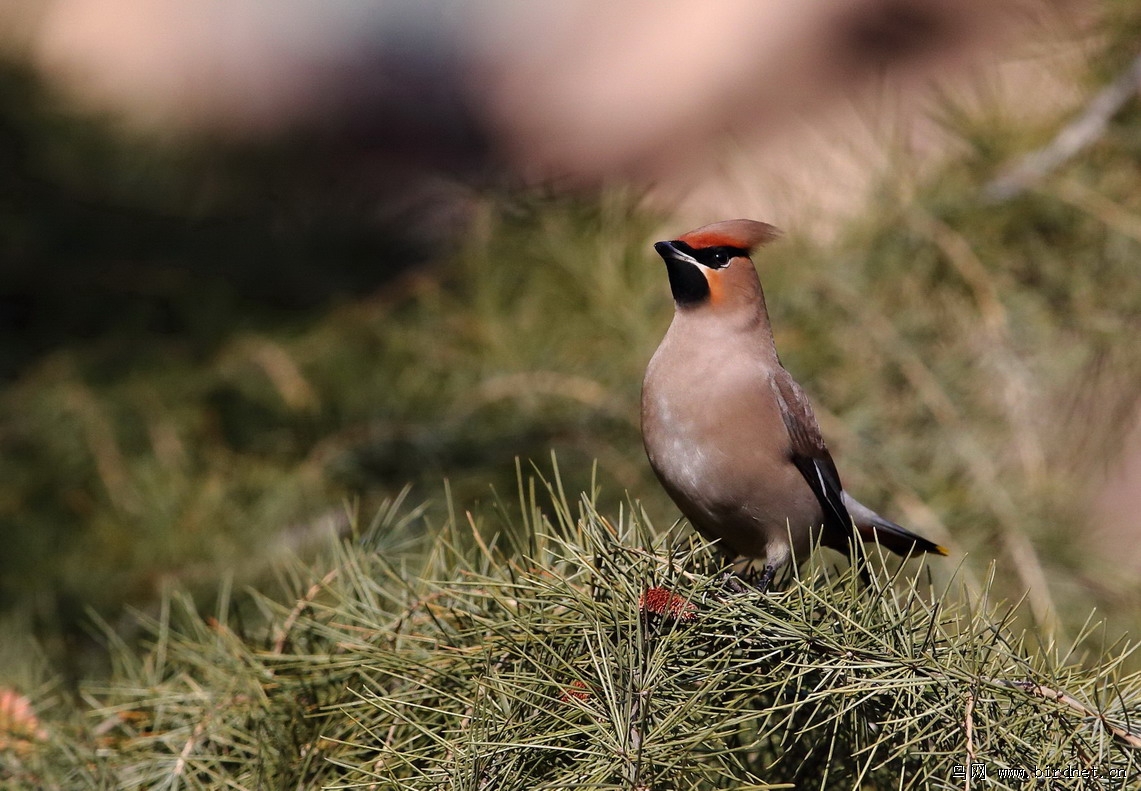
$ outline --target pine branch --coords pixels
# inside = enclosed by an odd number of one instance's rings
[[[259,636],[240,636],[217,618],[201,618],[184,599],[151,628],[156,640],[148,658],[124,663],[113,684],[89,691],[103,729],[102,771],[112,784],[142,789],[161,776],[178,788],[337,787],[408,788],[764,788],[785,783],[808,788],[964,788],[986,772],[988,788],[1020,788],[1025,773],[1049,767],[1096,774],[1112,789],[1140,780],[1136,758],[1141,736],[1131,720],[1141,708],[1141,676],[1123,672],[1124,650],[1091,667],[1068,664],[1009,630],[1011,616],[932,590],[920,565],[881,569],[870,590],[849,573],[815,561],[783,590],[767,594],[725,585],[711,547],[697,540],[673,546],[654,532],[637,506],[603,517],[587,495],[573,505],[556,478],[543,504],[525,487],[522,501],[534,532],[530,556],[505,553],[492,536],[518,529],[475,510],[437,530],[421,554],[399,557],[372,551],[385,532],[409,523],[392,509],[356,542],[339,544],[332,565],[298,577],[296,599],[272,607],[279,625]]]

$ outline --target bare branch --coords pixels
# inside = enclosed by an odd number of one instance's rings
[[[1015,197],[1056,170],[1099,138],[1104,132],[1109,122],[1141,88],[1141,54],[1122,73],[1091,99],[1079,115],[1063,127],[1049,144],[1024,156],[1018,162],[988,184],[983,191],[984,197],[990,202],[1002,202]]]

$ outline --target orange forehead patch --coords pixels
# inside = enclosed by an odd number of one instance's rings
[[[776,228],[766,223],[743,219],[718,222],[700,227],[681,236],[679,240],[698,250],[704,248],[720,246],[733,247],[751,250],[778,237],[780,233]]]

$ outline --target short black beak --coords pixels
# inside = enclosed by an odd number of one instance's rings
[[[679,249],[673,242],[667,241],[660,241],[654,244],[655,251],[666,261],[675,260],[695,264],[699,263],[693,257]]]

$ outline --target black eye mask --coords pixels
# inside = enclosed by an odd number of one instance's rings
[[[678,251],[691,256],[701,264],[713,269],[718,269],[726,267],[733,257],[747,257],[749,253],[747,249],[730,246],[718,246],[695,249],[684,242],[678,241],[670,242]]]

